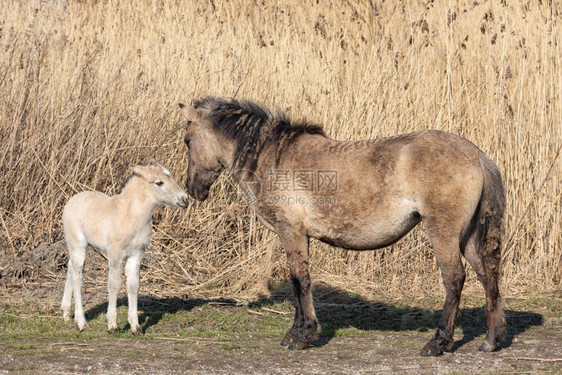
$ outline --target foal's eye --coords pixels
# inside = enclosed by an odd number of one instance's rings
[[[154,183],[158,186],[161,186],[165,183],[162,181],[157,181]]]

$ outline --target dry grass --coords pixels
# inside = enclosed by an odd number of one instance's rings
[[[61,240],[61,207],[74,192],[90,188],[113,194],[127,175],[127,165],[152,156],[171,169],[180,181],[185,178],[186,151],[182,143],[183,123],[176,103],[204,95],[250,98],[324,125],[329,136],[344,140],[383,136],[427,128],[443,129],[466,136],[498,162],[507,188],[508,208],[505,225],[503,289],[509,294],[556,287],[562,278],[562,224],[561,220],[562,170],[562,56],[561,3],[484,1],[407,1],[398,6],[391,2],[296,1],[262,2],[231,1],[187,2],[180,7],[164,1],[120,2],[116,0],[72,2],[67,6],[16,0],[0,4],[0,168],[1,174],[0,243],[6,255],[30,253],[39,243]],[[195,203],[185,212],[162,210],[156,215],[153,247],[149,250],[150,268],[144,272],[144,288],[167,286],[168,293],[255,293],[287,275],[286,261],[274,235],[265,230],[227,177],[220,178],[207,203]],[[378,252],[349,252],[312,242],[312,276],[346,290],[419,298],[438,292],[439,273],[423,230],[415,230],[398,244]],[[479,287],[470,271],[468,285]]]

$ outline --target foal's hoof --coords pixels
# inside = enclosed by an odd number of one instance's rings
[[[66,323],[67,322],[72,320],[70,313],[71,312],[65,311],[63,313],[63,319]]]
[[[500,349],[500,346],[496,343],[493,344],[493,345],[486,341],[484,341],[484,343],[479,347],[479,351],[484,352],[492,352],[496,351]]]
[[[118,332],[118,327],[110,327],[112,328],[108,328],[107,332],[110,334],[114,334]]]
[[[137,336],[144,335],[144,331],[143,331],[142,327],[138,326],[134,328],[131,328],[131,334]]]
[[[437,341],[432,339],[424,346],[420,352],[421,357],[422,356],[439,356],[443,354],[443,349],[438,345]]]

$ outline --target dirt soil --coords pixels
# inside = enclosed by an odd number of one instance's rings
[[[111,336],[105,332],[106,293],[101,269],[95,283],[85,285],[85,307],[89,320],[95,320],[87,335],[77,334],[71,323],[64,325],[57,309],[64,280],[65,259],[61,251],[46,251],[41,261],[34,264],[24,260],[11,263],[4,258],[0,282],[0,374],[184,374],[342,374],[403,373],[407,374],[538,373],[562,373],[562,319],[560,315],[562,295],[533,304],[525,300],[520,304],[507,302],[506,314],[510,332],[500,351],[495,353],[482,353],[477,351],[485,334],[483,307],[463,307],[460,312],[453,350],[439,357],[428,358],[419,356],[420,350],[433,333],[440,314],[439,310],[406,305],[394,302],[382,303],[367,301],[332,287],[318,285],[314,288],[322,298],[316,301],[317,311],[322,327],[319,339],[315,346],[303,351],[291,351],[279,345],[284,330],[290,328],[293,308],[286,302],[288,286],[283,292],[285,296],[274,296],[241,305],[215,307],[211,301],[199,299],[142,297],[138,307],[145,319],[146,335],[141,337],[129,336],[121,322],[121,335]],[[23,324],[36,318],[49,322],[36,327],[42,333],[35,337],[31,328],[21,328],[26,333],[2,331],[2,319],[10,319],[10,313]],[[191,335],[189,330],[201,326],[210,330],[224,321],[228,323],[222,329],[228,336],[200,333]],[[27,285],[21,281],[39,275],[39,284]],[[201,318],[204,314],[217,315],[219,323],[210,322]],[[270,312],[284,307],[283,316]],[[126,300],[122,289],[120,303],[124,304]],[[164,313],[173,318],[167,321],[162,317]],[[186,324],[185,319],[201,319]],[[43,269],[56,270],[47,275]],[[239,336],[229,333],[240,329]],[[555,300],[554,306],[545,306]]]
[[[34,349],[21,356],[21,350],[5,349],[0,355],[0,373],[73,374],[79,373],[146,374],[234,374],[346,374],[379,373],[441,374],[460,373],[562,373],[562,334],[559,327],[555,330],[545,328],[522,334],[507,348],[491,355],[477,352],[479,342],[472,341],[454,351],[435,358],[420,357],[417,352],[427,338],[427,334],[395,334],[381,335],[375,334],[358,337],[333,338],[328,345],[308,349],[304,351],[290,351],[280,347],[276,339],[256,339],[234,344],[224,344],[210,340],[198,339],[171,338],[150,340],[102,339],[86,342],[34,342]]]
[[[166,322],[161,316],[149,323],[151,331],[142,337],[130,336],[121,322],[121,336],[111,336],[105,332],[103,310],[106,306],[102,290],[86,298],[86,310],[90,317],[98,313],[99,319],[89,327],[90,332],[100,331],[93,336],[79,336],[70,323],[65,326],[70,335],[51,338],[44,333],[54,328],[38,326],[43,336],[0,340],[0,374],[185,374],[363,374],[382,373],[427,374],[518,373],[562,373],[562,317],[545,318],[535,313],[507,310],[510,333],[499,353],[478,353],[485,331],[481,324],[483,309],[462,309],[454,349],[440,357],[420,357],[419,350],[431,336],[434,328],[422,329],[423,323],[414,323],[419,310],[406,311],[402,308],[390,311],[393,320],[399,320],[399,316],[414,316],[412,329],[388,329],[375,323],[369,325],[361,320],[375,317],[366,310],[347,309],[335,310],[331,303],[318,303],[318,314],[324,326],[348,333],[342,336],[325,331],[315,346],[303,351],[291,351],[280,346],[281,334],[273,333],[272,337],[255,337],[247,333],[222,339],[213,336],[203,337],[176,336],[174,332],[186,333],[182,325],[186,316],[196,316],[208,312],[225,315],[225,320],[259,319],[269,310],[249,314],[249,305],[217,307],[206,305],[206,310],[200,310],[202,301],[189,301],[171,311],[174,320]],[[31,311],[18,316],[24,319],[36,316],[62,324],[53,295],[40,297],[30,289],[22,293],[18,308],[40,304],[51,306],[43,312]],[[145,300],[139,304],[148,315],[153,301],[163,305],[170,305],[169,300]],[[344,323],[357,329],[346,330],[341,320],[350,320],[355,313],[358,320],[354,323]],[[284,328],[292,318],[287,312],[281,322],[272,321]],[[4,314],[13,299],[13,293],[11,298],[5,298],[3,304]],[[369,306],[371,310],[383,311],[381,306]],[[124,307],[120,307],[119,314],[124,315]],[[262,301],[257,307],[268,305]],[[406,322],[406,328],[413,322]]]

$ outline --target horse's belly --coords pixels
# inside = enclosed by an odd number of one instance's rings
[[[420,217],[417,212],[413,212],[393,220],[386,221],[374,220],[340,220],[336,223],[327,223],[324,225],[312,227],[315,228],[309,232],[311,236],[331,245],[353,250],[368,250],[380,248],[388,246],[396,242],[406,234],[421,221]]]

